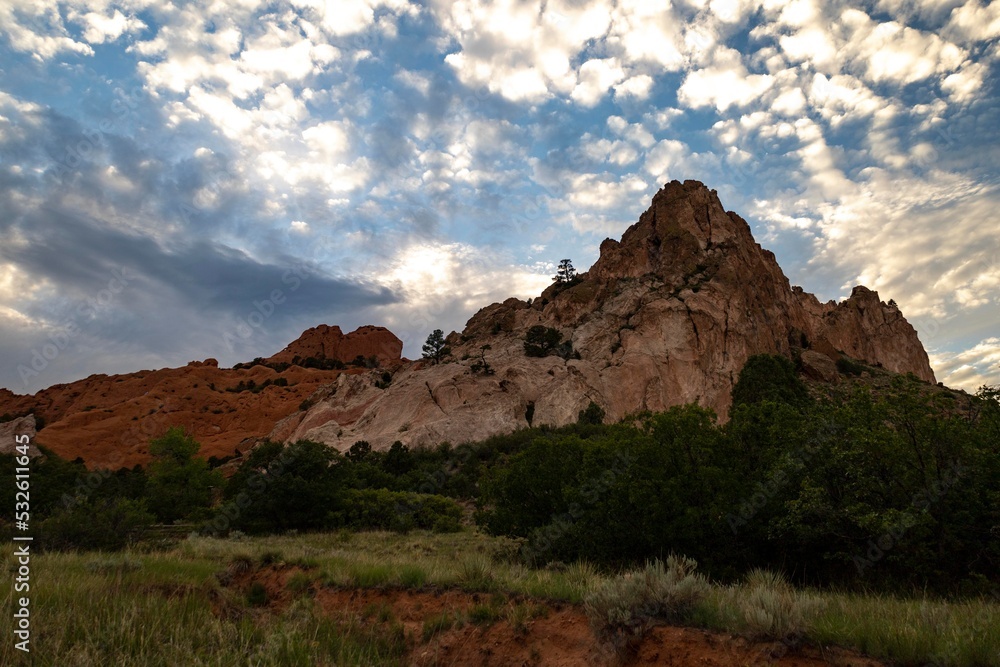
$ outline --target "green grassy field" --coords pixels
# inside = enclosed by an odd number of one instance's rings
[[[335,533],[232,539],[191,537],[166,550],[121,553],[37,554],[32,558],[31,660],[15,649],[10,634],[0,648],[0,665],[133,665],[402,665],[410,642],[420,640],[357,618],[333,619],[316,609],[307,591],[314,586],[356,587],[457,588],[472,592],[504,592],[544,601],[582,602],[590,590],[613,578],[584,563],[538,570],[517,563],[517,543],[469,531],[451,534]],[[795,591],[786,586],[748,585],[713,586],[694,614],[694,624],[751,636],[768,634],[767,627],[781,629],[789,614],[803,628],[806,641],[851,647],[898,664],[954,666],[1000,665],[1000,606],[985,600],[954,603]],[[226,573],[278,562],[305,568],[287,584],[294,601],[277,611],[262,605],[262,601],[223,585]],[[7,611],[14,607],[11,575],[1,585]],[[469,623],[490,622],[489,609],[473,610]],[[15,565],[9,549],[2,562],[9,573]]]

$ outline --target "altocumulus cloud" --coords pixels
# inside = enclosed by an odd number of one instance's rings
[[[725,203],[749,219],[759,240],[773,249],[792,280],[825,299],[841,298],[859,281],[896,300],[920,333],[940,379],[969,389],[1000,381],[995,343],[1000,313],[1000,247],[991,218],[1000,202],[997,72],[1000,5],[971,0],[936,3],[713,0],[664,5],[636,0],[452,1],[365,0],[163,4],[139,0],[38,0],[0,7],[0,384],[23,391],[97,372],[118,372],[212,356],[229,363],[272,353],[305,328],[324,321],[348,328],[367,323],[391,326],[414,356],[431,328],[459,329],[472,312],[494,299],[537,294],[563,256],[586,269],[604,236],[620,236],[666,179],[695,177],[718,189]]]

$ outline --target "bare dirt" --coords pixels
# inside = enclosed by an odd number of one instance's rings
[[[617,656],[597,641],[581,606],[566,603],[546,602],[507,594],[469,593],[461,590],[376,588],[337,588],[315,585],[300,594],[313,596],[322,612],[343,620],[369,619],[373,624],[388,619],[403,626],[409,650],[405,664],[415,667],[551,667],[649,665],[680,667],[743,667],[765,665],[780,667],[885,667],[883,663],[840,648],[787,645],[781,642],[754,642],[738,636],[694,628],[661,625],[653,628],[633,654]],[[248,587],[253,581],[265,585],[272,610],[279,611],[295,597],[288,589],[288,580],[302,569],[278,565],[236,576],[230,586]],[[426,623],[446,615],[460,620],[428,637]],[[476,624],[469,615],[486,608],[494,610],[495,617]]]

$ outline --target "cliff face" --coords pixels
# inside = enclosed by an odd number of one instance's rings
[[[154,370],[114,376],[96,375],[71,383],[55,385],[32,395],[18,395],[0,388],[0,414],[20,415],[31,414],[43,418],[47,424],[31,440],[70,460],[81,456],[89,467],[117,468],[149,462],[148,440],[162,435],[170,427],[183,426],[202,444],[201,457],[232,455],[239,448],[246,450],[256,439],[267,435],[280,420],[298,411],[301,403],[315,391],[341,376],[368,372],[362,369],[323,370],[293,366],[280,372],[263,365],[233,369],[220,368],[214,359],[192,362],[180,368]],[[358,356],[375,356],[387,367],[400,362],[401,341],[385,329],[367,326],[343,336],[339,328],[322,326],[307,330],[298,340],[267,361],[279,362],[296,357],[334,358],[348,363]],[[11,429],[24,427],[23,420],[0,424],[0,452],[13,437]]]
[[[324,324],[307,330],[295,341],[266,361],[277,363],[281,362],[292,363],[297,356],[302,360],[312,357],[319,359],[328,358],[349,362],[360,356],[366,358],[374,356],[381,361],[400,360],[403,346],[402,341],[384,327],[363,326],[344,336],[339,326],[329,326]]]
[[[748,224],[735,213],[726,212],[714,191],[695,181],[673,182],[655,194],[650,208],[618,240],[605,240],[597,263],[572,286],[553,285],[531,303],[513,299],[484,308],[470,319],[463,333],[449,336],[454,362],[433,365],[420,362],[400,367],[387,388],[376,387],[373,375],[344,375],[316,394],[314,407],[280,421],[271,437],[286,439],[311,438],[344,450],[359,439],[383,449],[397,439],[414,446],[475,439],[533,424],[566,424],[593,400],[614,420],[639,410],[663,410],[673,405],[696,401],[727,418],[730,392],[747,357],[759,353],[791,354],[794,347],[838,358],[840,353],[932,382],[935,378],[916,333],[896,308],[881,303],[876,293],[859,286],[844,303],[823,303],[788,282],[772,254],[755,243]],[[554,327],[580,357],[526,357],[523,346],[525,333],[534,325]],[[495,373],[479,374],[471,366],[482,353]]]

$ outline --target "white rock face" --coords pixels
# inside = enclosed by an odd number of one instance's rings
[[[382,370],[366,375],[343,375],[315,395],[315,405],[278,423],[270,437],[283,440],[313,439],[344,450],[360,439],[384,450],[397,440],[415,447],[476,440],[530,425],[571,423],[592,400],[605,410],[610,421],[641,410],[658,410],[695,401],[727,419],[731,390],[748,356],[763,353],[790,355],[796,347],[837,359],[841,353],[901,373],[912,372],[926,381],[935,381],[918,335],[896,308],[882,304],[876,293],[859,286],[845,302],[821,304],[814,296],[790,285],[771,253],[757,245],[745,220],[725,210],[714,191],[695,181],[671,182],[657,193],[650,207],[619,241],[605,240],[597,263],[572,287],[552,286],[531,303],[513,299],[485,307],[471,318],[462,334],[449,335],[454,360],[435,366],[420,361],[400,364],[386,390],[374,386]],[[534,324],[558,329],[580,357],[526,357],[523,346],[525,334]],[[477,374],[472,368],[483,347],[494,375]]]
[[[36,432],[36,423],[34,415],[28,415],[8,422],[0,423],[0,454],[19,454],[17,447],[19,443],[17,439],[18,436],[28,436],[29,442],[28,455],[32,458],[42,455],[42,453],[35,444]]]

